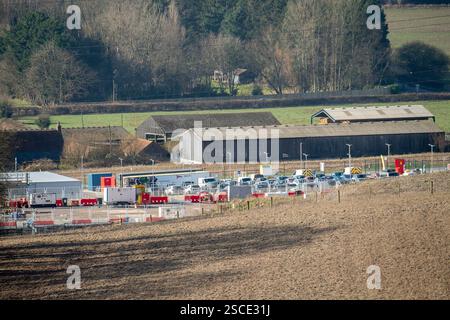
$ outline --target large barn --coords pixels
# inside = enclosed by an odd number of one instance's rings
[[[151,116],[136,129],[136,136],[139,138],[157,142],[160,143],[164,143],[172,139],[172,134],[177,130],[183,129],[186,130],[194,128],[195,122],[201,122],[203,127],[228,127],[251,126],[259,126],[280,125],[279,121],[269,112],[254,112],[250,113],[232,113],[210,114],[182,115]]]
[[[386,153],[386,144],[391,144],[391,153],[404,154],[430,152],[429,144],[437,145],[437,151],[439,151],[439,142],[445,140],[445,133],[433,121],[423,120],[419,121],[401,121],[348,123],[321,125],[295,126],[249,127],[235,128],[207,128],[199,130],[189,130],[178,136],[180,143],[178,151],[179,160],[185,163],[222,162],[254,163],[267,161],[296,160],[300,159],[300,151],[308,155],[308,159],[321,159],[346,158],[348,151],[347,143],[352,145],[352,156],[358,157],[367,156],[378,156]]]
[[[351,122],[365,122],[388,121],[415,120],[431,120],[435,121],[435,116],[422,105],[403,105],[401,106],[381,106],[361,107],[339,108],[326,108],[312,115],[311,120],[312,125],[315,119],[319,119],[320,124]]]

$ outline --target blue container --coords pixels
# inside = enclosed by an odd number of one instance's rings
[[[114,175],[111,173],[91,173],[93,174],[88,174],[87,177],[88,190],[91,191],[95,191],[100,190],[101,186],[101,178],[104,177],[111,177]]]

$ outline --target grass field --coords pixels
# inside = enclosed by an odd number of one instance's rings
[[[0,299],[230,299],[234,300],[251,299],[408,299],[449,299],[450,272],[448,261],[450,254],[450,173],[438,174],[368,182],[355,186],[347,186],[342,189],[342,202],[338,203],[335,193],[316,199],[275,199],[275,210],[266,204],[254,209],[242,211],[237,210],[200,218],[145,225],[110,226],[46,234],[0,237],[1,262],[0,283]],[[81,290],[67,290],[66,283],[69,276],[66,271],[70,265],[78,265],[81,271]],[[367,268],[373,265],[379,266],[381,273],[381,290],[369,290]],[[433,196],[428,189],[430,178],[436,182]]]
[[[253,112],[267,111],[272,112],[277,119],[283,124],[296,124],[305,125],[310,123],[310,116],[321,109],[328,106],[320,106],[308,107],[265,108],[261,109],[247,109],[225,110],[203,111],[181,112],[160,112],[113,114],[96,114],[84,115],[82,120],[82,115],[73,115],[51,116],[52,127],[55,127],[59,121],[64,128],[81,127],[83,121],[85,127],[108,126],[121,126],[123,116],[123,125],[130,133],[134,133],[136,127],[140,125],[146,118],[152,115],[173,114],[187,114],[224,113]],[[418,104],[423,104],[436,116],[438,125],[445,131],[450,132],[450,100],[434,101],[404,102],[396,103],[397,105]],[[33,127],[34,123],[35,117],[26,117],[21,119],[22,122]],[[386,103],[380,103],[378,104],[351,104],[346,106],[386,105]]]
[[[422,41],[426,43],[437,47],[443,50],[450,56],[450,6],[437,6],[433,7],[404,7],[400,8],[392,7],[387,7],[385,11],[389,25],[391,44],[393,48],[397,48],[409,42],[416,41]]]
[[[440,48],[450,55],[450,6],[433,6],[429,7],[385,7],[390,29],[390,39],[393,48],[397,48],[406,43],[418,40]],[[84,115],[82,120],[80,115],[57,116],[51,117],[52,127],[56,127],[60,121],[63,127],[81,127],[83,122],[85,127],[94,126],[121,126],[123,116],[123,125],[129,132],[133,133],[136,127],[151,115],[174,114],[166,112],[156,112],[152,113],[100,114]],[[245,112],[270,111],[284,124],[308,124],[310,115],[324,107],[310,107],[271,108],[263,109],[246,109]],[[438,126],[450,133],[450,100],[446,101],[403,102],[397,104],[423,104],[436,115]],[[33,128],[35,117],[21,118],[20,120]],[[250,94],[252,85],[242,85],[240,94]],[[213,113],[241,112],[244,110],[218,110]],[[212,111],[176,112],[180,114],[208,113]],[[365,106],[359,104],[354,106]]]

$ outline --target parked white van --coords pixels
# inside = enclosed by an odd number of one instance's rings
[[[206,189],[217,188],[219,182],[217,178],[213,177],[209,177],[205,178],[199,178],[198,180],[198,184],[202,189]]]
[[[247,185],[251,185],[253,180],[252,179],[251,177],[239,177],[238,180],[238,185],[240,186]]]

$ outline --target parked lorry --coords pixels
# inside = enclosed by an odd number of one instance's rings
[[[31,208],[46,207],[56,207],[56,204],[57,198],[56,194],[50,193],[33,193],[29,195],[29,199],[28,203]]]
[[[136,188],[105,188],[104,190],[103,199],[103,203],[109,205],[131,205],[136,203]]]

